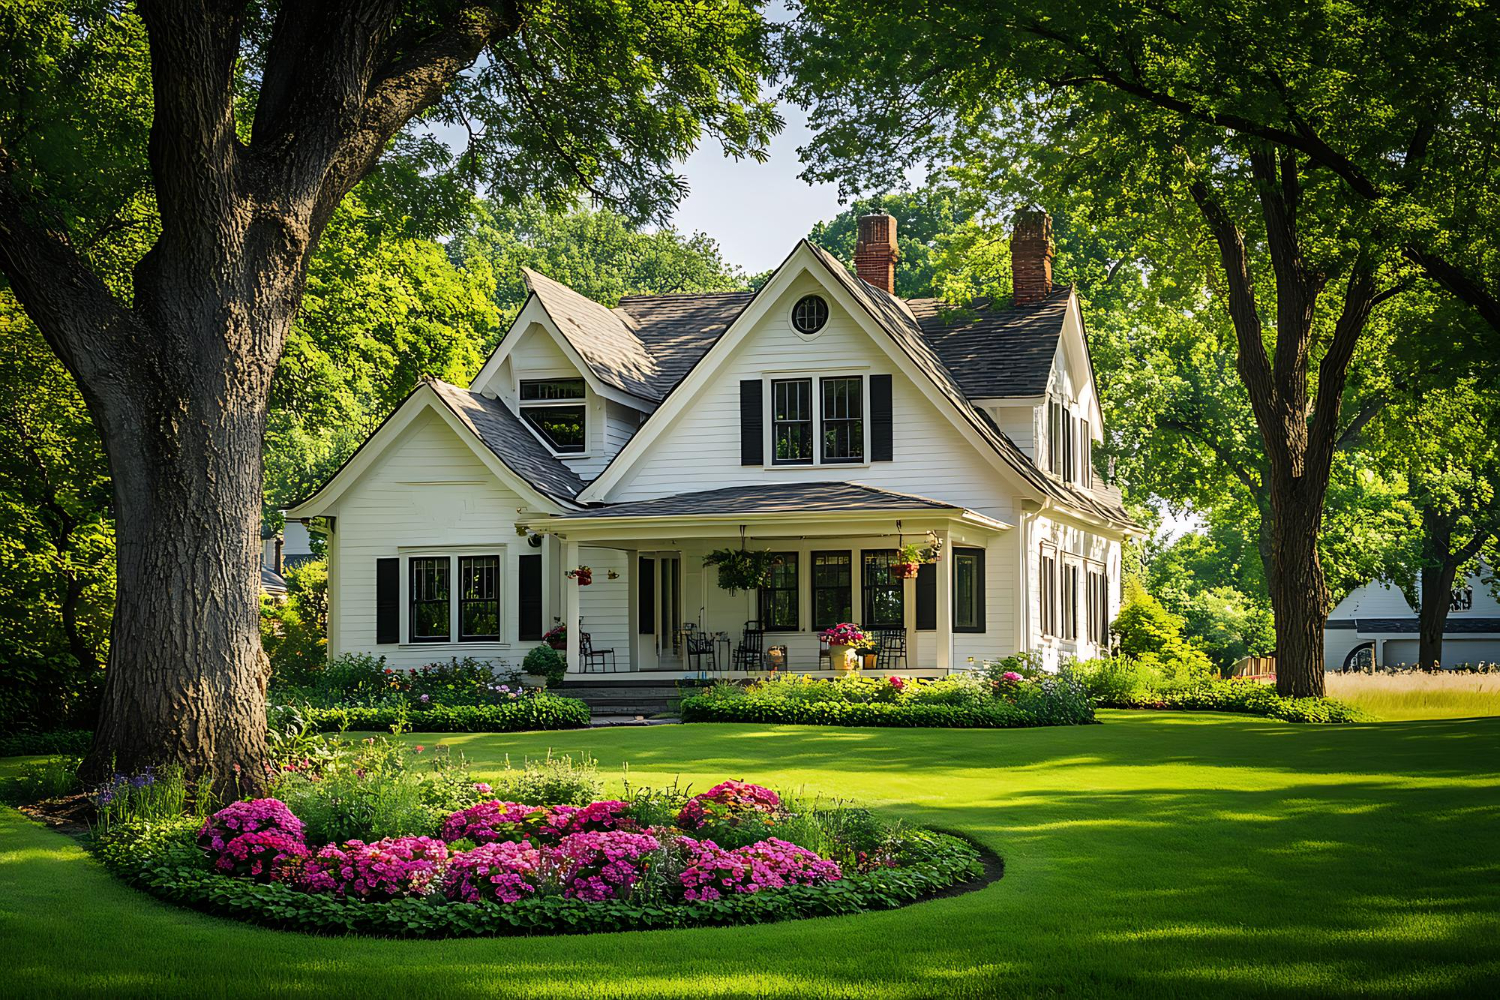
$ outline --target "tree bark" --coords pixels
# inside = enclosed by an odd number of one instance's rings
[[[263,787],[268,663],[260,644],[258,615],[261,452],[271,377],[302,296],[308,260],[335,206],[373,166],[393,134],[434,101],[492,38],[515,29],[520,19],[514,5],[455,7],[447,24],[419,21],[422,37],[393,36],[400,5],[387,0],[336,0],[282,5],[267,51],[266,96],[248,146],[235,134],[234,91],[243,6],[195,0],[144,0],[138,5],[150,41],[154,110],[148,152],[162,235],[136,267],[133,299],[128,308],[117,300],[13,178],[17,167],[0,147],[0,271],[79,386],[104,441],[114,485],[117,544],[117,601],[102,714],[84,771],[88,777],[176,762],[219,794],[249,795]]]
[[[1342,309],[1318,368],[1316,397],[1309,394],[1315,315],[1327,277],[1309,267],[1303,256],[1298,230],[1300,185],[1295,152],[1257,148],[1248,155],[1257,190],[1276,287],[1274,354],[1269,356],[1243,233],[1206,184],[1197,181],[1190,190],[1217,244],[1228,293],[1227,302],[1238,345],[1237,364],[1267,453],[1266,492],[1271,521],[1270,545],[1260,547],[1276,621],[1278,693],[1293,697],[1322,696],[1325,690],[1323,633],[1331,601],[1318,551],[1324,503],[1334,454],[1341,436],[1339,422],[1348,367],[1372,309],[1388,293],[1376,293],[1373,264],[1362,256],[1350,265]]]
[[[1443,640],[1450,608],[1451,594],[1458,567],[1457,562],[1450,559],[1439,565],[1424,566],[1421,571],[1421,602],[1419,612],[1419,641],[1418,664],[1422,669],[1431,670],[1441,669]]]

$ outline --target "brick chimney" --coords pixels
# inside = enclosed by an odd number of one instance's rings
[[[868,283],[894,295],[894,267],[899,254],[896,237],[896,219],[887,213],[878,212],[861,216],[858,221],[858,240],[855,252],[855,264],[858,277]]]
[[[1049,295],[1052,289],[1052,261],[1054,254],[1050,217],[1044,210],[1028,209],[1017,213],[1012,237],[1010,243],[1012,258],[1014,301],[1018,306],[1037,302]]]

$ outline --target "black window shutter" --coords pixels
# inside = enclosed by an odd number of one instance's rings
[[[756,378],[740,381],[741,465],[760,465],[764,463],[763,428],[762,381]]]
[[[522,554],[518,559],[517,603],[518,640],[540,640],[544,632],[543,624],[542,559],[541,554]]]
[[[377,558],[376,563],[376,612],[375,643],[380,644],[394,644],[400,642],[399,627],[399,599],[400,562],[398,558]]]
[[[916,628],[920,631],[935,631],[937,627],[936,592],[937,563],[925,563],[920,566],[916,580]]]
[[[642,557],[638,561],[638,634],[647,635],[654,634],[656,614],[655,603],[655,575],[656,563],[654,559]]]
[[[871,461],[893,461],[893,451],[892,375],[870,375],[871,435]]]

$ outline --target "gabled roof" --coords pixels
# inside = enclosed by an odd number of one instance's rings
[[[629,316],[608,308],[537,272],[523,267],[523,273],[530,289],[538,298],[559,331],[601,382],[645,400],[660,400],[671,386],[662,379],[658,361],[639,337]]]
[[[671,390],[727,329],[754,297],[753,291],[625,296],[614,312],[624,314],[632,324],[637,335],[656,360],[663,396]]]
[[[683,515],[706,515],[857,511],[944,510],[958,509],[953,504],[908,494],[884,490],[844,481],[742,485],[601,506],[559,516],[556,521],[616,517],[653,517]]]
[[[927,339],[970,399],[1038,396],[1045,394],[1066,317],[1071,287],[1061,287],[1036,304],[996,309],[989,300],[978,301],[967,307],[956,307],[933,297],[905,300]]]
[[[470,431],[505,464],[539,491],[552,499],[572,502],[585,483],[579,476],[551,453],[507,406],[499,401],[436,379],[426,381],[437,396]]]

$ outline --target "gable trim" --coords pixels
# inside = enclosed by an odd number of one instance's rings
[[[507,465],[459,419],[452,409],[427,383],[419,384],[317,491],[304,500],[285,510],[287,519],[302,519],[324,515],[390,448],[401,435],[421,415],[429,410],[435,413],[501,482],[539,511],[556,512],[576,509],[576,505],[566,504],[543,493]]]

